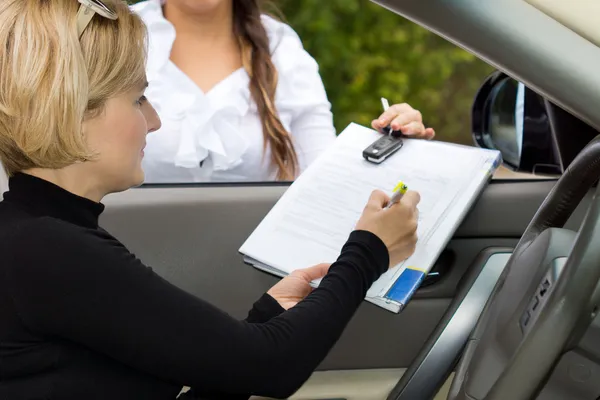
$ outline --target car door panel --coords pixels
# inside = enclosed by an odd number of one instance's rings
[[[374,400],[385,399],[397,381],[399,376],[403,375],[404,369],[382,369],[374,370],[369,369],[363,370],[327,371],[318,372],[312,375],[308,382],[296,393],[289,399],[294,400],[334,399],[355,400]],[[268,398],[258,397],[253,397],[252,400],[263,400]]]
[[[403,375],[405,369],[378,369],[376,370],[355,370],[333,371],[319,371],[313,374],[303,387],[289,399],[291,400],[385,400],[399,378]],[[446,400],[451,386],[453,374],[452,374],[440,388],[433,400]],[[251,400],[264,400],[269,398],[259,397],[252,397]]]
[[[255,300],[279,279],[243,264],[238,248],[285,189],[281,188],[217,188],[156,189],[140,189],[107,198],[107,208],[101,224],[122,241],[143,261],[170,282],[218,306],[238,318],[243,318]],[[398,316],[366,302],[360,308],[348,329],[323,365],[324,369],[395,367],[408,365],[439,320],[450,303],[451,298],[432,298],[414,303]],[[420,321],[410,330],[402,330],[411,321]],[[361,326],[374,327],[365,331]],[[389,349],[382,352],[384,346]]]
[[[211,185],[194,187],[143,187],[107,197],[105,203],[107,208],[100,221],[103,226],[126,244],[130,249],[159,274],[174,284],[216,305],[236,317],[243,319],[254,301],[278,280],[243,263],[238,248],[286,189],[286,185]],[[393,368],[404,368],[409,365],[443,316],[451,302],[461,279],[479,253],[492,246],[513,247],[529,221],[553,185],[554,181],[533,181],[519,182],[493,181],[483,193],[445,250],[447,266],[439,281],[418,291],[413,301],[399,314],[394,314],[368,303],[364,302],[335,347],[321,365],[319,370]],[[569,225],[576,228],[586,210],[582,208],[571,220]]]

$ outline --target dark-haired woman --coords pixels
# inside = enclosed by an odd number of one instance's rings
[[[304,50],[301,40],[293,29],[264,13],[258,0],[148,0],[132,6],[148,26],[149,48],[147,72],[149,85],[146,95],[161,117],[163,127],[156,133],[149,136],[143,165],[147,183],[294,180],[336,137],[329,102],[314,58]],[[395,120],[396,127],[417,137],[430,138],[435,134],[431,128],[425,129],[419,112],[406,104],[392,106],[386,116],[386,124]],[[373,124],[375,129],[381,127],[377,119]]]

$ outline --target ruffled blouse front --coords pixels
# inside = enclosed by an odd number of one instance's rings
[[[149,48],[147,74],[149,84],[146,95],[161,117],[162,128],[148,136],[143,164],[147,183],[177,183],[219,181],[261,181],[274,180],[277,172],[271,161],[270,149],[264,152],[262,125],[249,89],[249,76],[243,68],[238,69],[205,93],[169,59],[176,33],[174,26],[164,18],[160,0],[149,0],[132,6],[146,23],[149,33]],[[335,139],[331,107],[325,92],[316,61],[303,49],[300,39],[290,27],[267,16],[262,18],[270,41],[273,61],[279,75],[275,105],[284,126],[291,133],[298,155],[301,172]]]

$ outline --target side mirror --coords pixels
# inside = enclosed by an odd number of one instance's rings
[[[547,109],[547,104],[542,97],[518,82],[501,72],[495,72],[486,78],[476,95],[472,109],[472,134],[476,145],[483,148],[495,149],[501,152],[504,166],[514,171],[544,175],[560,175],[563,171],[560,155],[557,150]]]

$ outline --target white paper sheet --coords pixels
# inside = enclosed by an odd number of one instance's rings
[[[362,150],[379,137],[380,133],[352,123],[337,139],[333,146],[301,175],[261,223],[240,249],[241,253],[258,262],[287,274],[298,268],[304,268],[318,263],[335,261],[342,247],[359,218],[366,203],[373,190],[380,189],[390,194],[394,186],[402,179],[410,189],[420,192],[418,241],[416,253],[403,263],[384,274],[369,290],[367,297],[383,297],[405,265],[410,265],[426,271],[430,269],[482,185],[497,153],[485,150],[436,142],[408,139],[400,150],[381,164],[377,165],[367,162],[362,156]],[[455,210],[455,203],[462,199],[461,209]],[[447,218],[444,229],[439,229]]]

